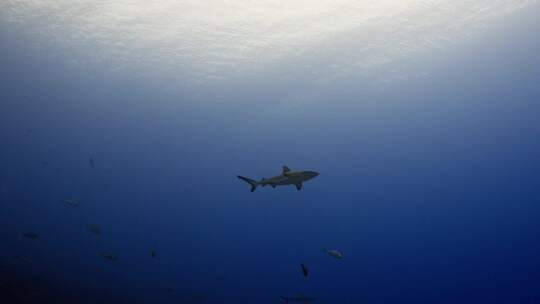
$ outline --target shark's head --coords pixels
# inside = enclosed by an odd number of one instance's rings
[[[312,171],[303,171],[302,174],[305,178],[307,180],[317,177],[319,174],[318,172]]]

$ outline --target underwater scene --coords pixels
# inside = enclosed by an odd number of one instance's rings
[[[0,303],[130,303],[137,304],[290,303],[469,303],[540,304],[540,2],[527,0],[390,0],[188,1],[160,0],[1,0],[0,15]]]

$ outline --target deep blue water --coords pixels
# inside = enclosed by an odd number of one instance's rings
[[[402,72],[420,68],[430,76],[393,81],[382,87],[364,85],[358,78],[338,80],[315,92],[309,79],[296,74],[291,79],[271,78],[239,81],[233,85],[197,86],[152,83],[126,77],[109,77],[105,68],[74,70],[62,63],[62,56],[27,47],[28,42],[10,27],[0,28],[0,224],[0,301],[11,303],[280,303],[279,297],[304,293],[324,303],[540,303],[540,68],[539,5],[534,5],[464,44],[412,59],[399,67]],[[305,184],[301,192],[292,187],[261,188],[250,194],[248,185],[235,178],[239,174],[258,179],[280,174],[282,164],[297,170],[317,170],[321,175]],[[286,97],[311,92],[319,102],[288,103]],[[336,260],[321,251],[331,247],[344,252],[344,260]],[[299,264],[305,263],[310,271],[308,279],[303,278]],[[77,208],[63,203],[67,198],[81,201]],[[119,257],[111,262],[100,255],[103,251]],[[89,225],[99,225],[101,235],[91,234]],[[29,231],[40,235],[36,241],[22,236]]]

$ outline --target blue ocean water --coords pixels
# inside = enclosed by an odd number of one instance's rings
[[[540,303],[540,178],[537,171],[540,166],[540,64],[539,7],[536,3],[505,18],[465,42],[433,49],[369,72],[366,77],[335,77],[319,82],[297,58],[258,76],[238,74],[231,82],[209,81],[196,84],[172,78],[153,80],[123,71],[114,74],[106,62],[96,66],[71,66],[66,59],[73,50],[36,45],[31,34],[4,17],[0,31],[0,143],[0,249],[0,297],[3,303],[282,303],[281,297],[310,296],[323,303]],[[259,188],[251,194],[249,186],[235,177],[240,174],[257,180],[279,174],[284,164],[295,170],[314,170],[321,174],[298,191],[292,186]],[[345,255],[341,261],[325,254],[323,248],[337,249]],[[301,263],[310,270],[307,278],[302,275]],[[38,239],[26,238],[25,233],[37,233]],[[420,77],[400,77],[421,71]],[[99,233],[92,233],[90,226],[99,227]],[[394,69],[398,77],[388,77]],[[76,206],[64,202],[73,199]]]

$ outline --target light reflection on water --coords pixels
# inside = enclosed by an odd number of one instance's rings
[[[156,1],[134,0],[112,1],[77,1],[65,0],[51,1],[21,0],[17,1],[3,1],[0,7],[2,24],[10,24],[32,39],[37,46],[62,53],[66,61],[77,66],[105,66],[111,70],[136,77],[166,77],[193,83],[250,78],[267,73],[312,75],[313,80],[322,81],[333,78],[368,75],[372,71],[412,57],[420,51],[448,47],[465,39],[477,30],[490,25],[500,16],[536,2],[527,0],[511,1],[494,0],[458,1],[441,0],[437,1],[390,0],[368,1],[333,0],[311,1],[298,0],[278,1],[178,1],[168,0]]]

